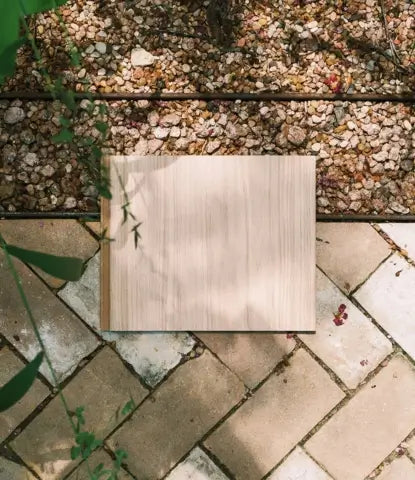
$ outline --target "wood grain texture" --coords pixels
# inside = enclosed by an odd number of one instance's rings
[[[118,330],[303,331],[315,330],[315,161],[314,157],[240,156],[115,156],[110,158],[112,198],[108,205],[103,201],[103,215],[109,222],[109,236],[114,239],[102,252],[103,277],[102,302],[102,328]],[[123,225],[122,206],[124,199],[117,172],[123,180],[137,222],[130,219]],[[141,221],[139,247],[135,250],[132,226]]]

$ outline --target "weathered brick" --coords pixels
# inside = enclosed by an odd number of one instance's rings
[[[215,352],[228,367],[241,378],[248,387],[253,388],[264,378],[268,375],[277,364],[284,356],[292,351],[295,346],[295,341],[289,338],[284,334],[252,333],[206,333],[198,332],[197,335],[211,350]]]
[[[99,343],[97,339],[79,319],[58,299],[52,293],[37,276],[30,271],[23,263],[16,259],[14,263],[17,271],[21,278],[22,284],[39,330],[46,347],[59,380],[66,378],[76,367],[81,360],[95,349]],[[39,345],[8,266],[3,252],[0,252],[0,331],[20,352],[28,360],[32,360],[40,350]],[[45,361],[39,370],[52,382],[51,375]]]
[[[328,472],[337,480],[363,479],[372,472],[411,431],[415,426],[415,368],[402,356],[398,355],[368,383],[313,436],[305,445],[306,450],[321,464],[325,466]]]
[[[289,361],[289,365],[282,373],[272,375],[255,393],[255,394],[221,425],[205,442],[206,446],[228,467],[238,480],[256,480],[261,478],[275,466],[309,431],[317,423],[345,396],[324,370],[305,350],[299,349]]]
[[[395,460],[384,468],[381,473],[375,480],[415,480],[415,466],[407,457],[403,456]]]
[[[199,358],[189,361],[180,367],[142,404],[129,421],[110,437],[108,443],[113,450],[120,448],[140,453],[127,458],[128,470],[138,478],[159,479],[169,471],[193,446],[206,433],[241,399],[245,392],[244,386],[235,375],[206,350]]]
[[[97,235],[100,236],[101,234],[101,223],[97,221],[92,221],[90,222],[86,222],[86,226],[91,230]]]
[[[88,263],[84,273],[79,281],[68,283],[58,294],[71,308],[106,340],[114,342],[117,350],[124,360],[131,364],[135,370],[149,385],[154,386],[160,382],[172,368],[176,366],[181,360],[183,355],[191,351],[195,343],[191,336],[183,332],[150,332],[146,333],[132,332],[125,333],[109,332],[100,332],[99,321],[100,312],[99,307],[100,300],[99,269],[100,257],[98,253]]]
[[[393,241],[400,248],[407,251],[409,257],[415,262],[415,224],[405,223],[383,223],[378,225]]]
[[[138,381],[125,367],[119,358],[109,347],[105,347],[63,390],[66,399],[71,411],[80,406],[85,406],[85,424],[82,430],[96,433],[96,437],[102,439],[122,421],[120,410],[131,398],[137,403],[143,399],[147,392]],[[41,476],[42,480],[59,480],[79,462],[70,460],[70,449],[74,444],[74,435],[64,411],[60,397],[55,397],[39,415],[12,441],[11,446],[26,463]]]
[[[310,348],[316,354],[334,371],[349,388],[356,388],[361,381],[393,350],[392,344],[367,317],[346,298],[343,294],[322,272],[317,270],[317,286],[316,313],[317,325],[315,334],[304,334],[299,336]],[[343,325],[337,326],[333,323],[334,314],[342,303],[346,306],[346,312],[348,316]]]
[[[18,464],[8,460],[0,456],[0,480],[36,480],[34,476],[24,467]]]
[[[166,480],[228,480],[228,478],[212,460],[208,456],[205,452],[198,447],[196,447],[180,464],[176,466],[166,478]]]
[[[354,295],[359,302],[369,313],[394,339],[415,360],[415,318],[414,314],[415,308],[415,268],[399,255],[395,254],[381,265],[369,279]]]
[[[415,460],[415,435],[411,437],[412,438],[408,440],[408,452],[411,457]]]
[[[390,253],[389,246],[368,223],[339,223],[317,223],[317,243],[316,248],[317,264],[334,282],[339,288],[348,293],[365,280]]]
[[[88,462],[90,470],[92,471],[101,464],[103,464],[103,470],[113,470],[114,466],[113,461],[108,453],[101,449],[96,451],[89,457]],[[83,462],[80,466],[73,471],[65,480],[91,480],[86,462]],[[118,473],[117,480],[134,480],[126,471],[121,468]],[[102,480],[107,479],[109,474],[101,476]]]
[[[6,438],[37,406],[40,403],[46,398],[49,393],[48,389],[40,380],[36,379],[32,386],[20,401],[7,410],[1,413],[0,418],[0,439]],[[24,364],[11,352],[9,348],[5,347],[0,352],[0,385],[4,385],[24,367]]]
[[[302,448],[297,447],[274,472],[270,476],[267,480],[334,480],[327,473],[306,454]]]
[[[80,258],[85,261],[93,255],[98,250],[98,242],[75,220],[32,220],[0,220],[0,230],[6,241],[7,242],[23,248],[35,250],[55,255],[64,256],[74,256]],[[34,267],[38,274],[52,287],[57,288],[63,285],[64,281],[47,274],[40,269]]]

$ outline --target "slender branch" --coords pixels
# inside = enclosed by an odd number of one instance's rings
[[[45,344],[41,336],[35,320],[22,284],[21,279],[14,265],[14,263],[7,249],[7,244],[0,232],[0,246],[3,250],[5,254],[7,262],[20,296],[36,338],[42,351],[52,377],[55,388],[57,389],[58,395],[63,405],[67,417],[74,435],[76,436],[78,432],[67,402],[60,385]],[[93,474],[87,458],[86,461],[86,465],[88,474],[92,480]]]

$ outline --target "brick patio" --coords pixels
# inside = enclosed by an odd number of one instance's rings
[[[89,261],[81,281],[65,285],[20,263],[19,272],[71,409],[85,405],[86,427],[105,440],[103,448],[93,454],[89,463],[110,465],[116,449],[123,447],[128,453],[120,479],[157,480],[365,480],[415,480],[415,225],[408,224],[320,223],[317,228],[317,333],[309,334],[151,333],[99,333],[99,257],[96,225],[82,225],[73,220],[57,221],[0,221],[0,228],[6,240],[30,248],[78,256]],[[71,432],[45,365],[25,399],[0,416],[0,480],[87,480],[86,465],[70,459]],[[0,384],[4,383],[38,352],[38,347],[9,274],[0,255],[0,309],[1,359]],[[342,303],[349,317],[338,327],[332,319]],[[132,397],[137,407],[125,417],[118,410]]]

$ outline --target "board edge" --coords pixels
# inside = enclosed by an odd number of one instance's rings
[[[100,326],[101,330],[110,330],[110,245],[111,241],[104,241],[101,238],[100,285]],[[101,211],[101,235],[109,236],[110,212],[110,199],[101,197],[100,209]],[[105,168],[109,169],[110,160],[108,156],[104,156],[102,161]]]

